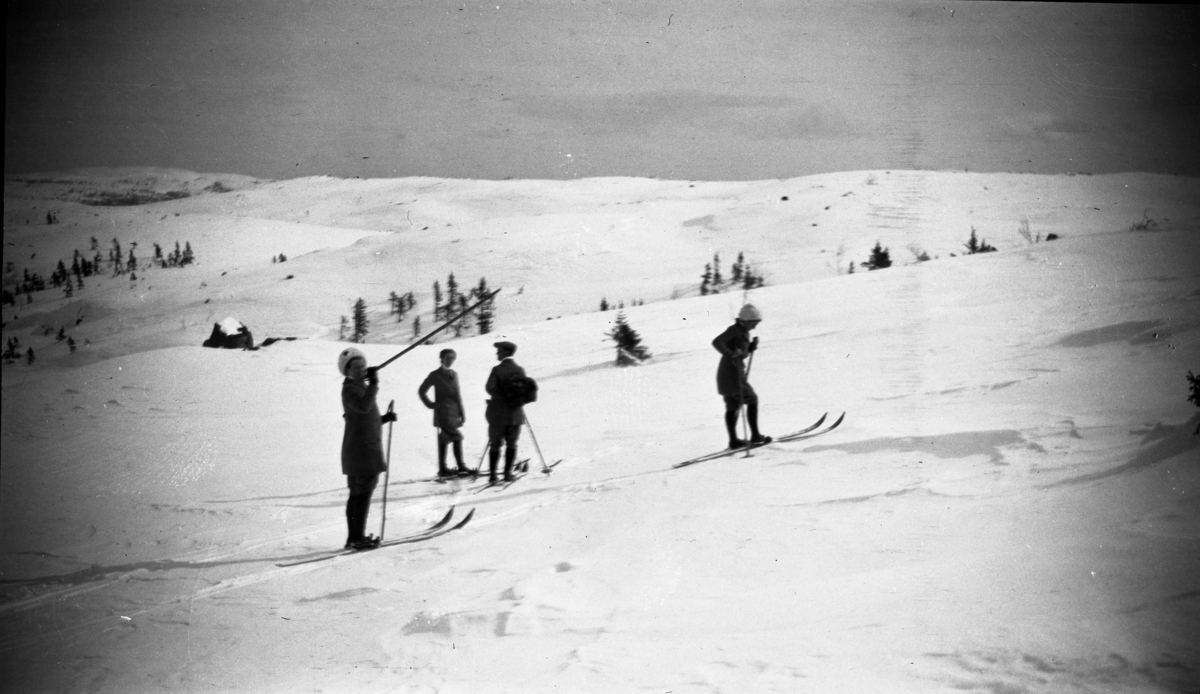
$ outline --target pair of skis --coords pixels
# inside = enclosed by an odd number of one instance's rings
[[[516,464],[514,467],[515,474],[511,480],[505,480],[501,479],[494,482],[489,482],[478,488],[473,493],[479,493],[489,489],[500,491],[506,489],[514,484],[526,475],[529,471],[528,464],[530,459],[524,459]],[[548,475],[562,460],[561,459],[544,466],[541,472]]]
[[[451,507],[441,520],[424,530],[398,539],[385,541],[376,546],[360,549],[345,549],[335,551],[316,557],[294,562],[277,564],[277,566],[283,568],[325,561],[341,557],[399,545],[416,543],[432,539],[463,528],[470,522],[474,515],[476,509],[471,509],[463,519],[454,525],[450,525],[455,513],[455,508]]]
[[[772,443],[781,443],[792,442],[822,435],[836,429],[843,421],[845,417],[845,412],[831,425],[821,430],[817,431],[824,423],[829,413],[825,413],[813,424],[803,429],[775,438],[768,442],[758,443],[749,443],[743,447],[727,449],[684,461],[673,466],[676,469],[737,454]]]

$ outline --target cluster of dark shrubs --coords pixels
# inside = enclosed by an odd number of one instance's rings
[[[24,357],[28,365],[32,365],[35,360],[35,354],[32,347],[28,348],[24,355],[21,355],[19,339],[13,336],[6,341],[6,348],[0,355],[5,364],[13,364],[20,360]]]
[[[739,252],[736,261],[732,264],[728,280],[723,276],[720,267],[721,266],[719,253],[715,254],[711,263],[706,263],[701,279],[700,292],[702,296],[710,294],[719,293],[728,288],[739,288],[745,290],[751,290],[765,285],[765,278],[746,262],[743,252]]]
[[[1189,392],[1188,401],[1200,408],[1200,378],[1195,375],[1189,370],[1187,375],[1187,379],[1189,386]],[[1200,435],[1200,424],[1199,423],[1193,435]]]
[[[893,262],[890,255],[890,249],[882,246],[881,242],[877,241],[866,261],[859,266],[869,271],[884,269],[892,266]],[[996,252],[997,248],[978,235],[976,230],[973,226],[968,240],[964,245],[967,256],[981,253]],[[918,249],[912,249],[918,262],[924,262],[931,259],[927,253]],[[852,261],[849,266],[848,272],[852,274],[856,272],[856,264]],[[956,253],[950,256],[955,257]]]
[[[605,312],[615,307],[605,297],[602,297],[600,304],[600,311]],[[630,307],[644,306],[646,300],[642,299],[635,299],[630,302]],[[626,305],[624,301],[619,301],[615,308],[619,310],[624,309]]]
[[[131,280],[137,280],[137,272],[142,266],[135,252],[138,243],[132,242],[126,254],[118,239],[114,238],[105,258],[99,250],[99,242],[93,236],[91,240],[90,256],[75,250],[69,267],[60,259],[48,282],[38,274],[24,270],[22,281],[16,284],[13,291],[3,290],[3,305],[16,305],[19,296],[26,295],[26,303],[32,303],[34,293],[51,288],[62,289],[66,297],[71,298],[75,291],[84,289],[84,278],[99,275],[103,272],[110,272],[113,277],[129,275]],[[183,268],[196,262],[194,252],[188,241],[182,249],[177,241],[174,250],[164,256],[162,247],[155,242],[152,264],[164,268]]]
[[[454,319],[447,329],[456,337],[460,337],[477,327],[479,335],[490,333],[494,325],[495,315],[494,296],[484,301],[473,311],[467,312],[471,305],[481,300],[491,292],[485,278],[481,277],[478,283],[465,293],[461,291],[454,274],[450,273],[444,289],[439,281],[433,283],[434,312],[433,317],[435,324],[440,325]],[[339,334],[339,339],[363,343],[370,330],[368,307],[364,299],[358,298],[353,307],[351,317],[341,316]],[[389,294],[389,315],[396,315],[399,323],[418,306],[412,291],[400,295],[394,291]],[[416,314],[413,319],[413,342],[421,337],[421,316]]]

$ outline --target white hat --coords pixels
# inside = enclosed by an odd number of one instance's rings
[[[738,315],[738,319],[745,321],[762,321],[762,314],[760,310],[752,304],[745,304],[741,309]]]
[[[362,359],[366,362],[366,357],[362,352],[355,348],[350,348],[343,350],[340,354],[338,360],[338,371],[344,376],[346,376],[346,368],[350,361],[357,358]]]

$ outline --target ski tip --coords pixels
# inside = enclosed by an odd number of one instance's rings
[[[829,431],[839,426],[843,421],[847,413],[843,412],[833,424],[829,428]]]
[[[453,529],[460,529],[469,523],[473,517],[475,512],[473,507],[469,512]]]

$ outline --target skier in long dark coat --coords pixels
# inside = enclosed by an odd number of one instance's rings
[[[470,470],[465,466],[463,456],[463,435],[459,429],[465,424],[466,418],[457,373],[451,368],[456,359],[456,352],[452,349],[443,349],[439,355],[441,367],[431,372],[418,388],[418,396],[426,406],[434,411],[433,424],[438,430],[438,451],[439,477],[467,476],[471,474]],[[447,468],[447,447],[452,444],[457,469]],[[434,401],[428,398],[427,393],[430,388],[434,388]]]
[[[498,480],[498,466],[501,445],[505,447],[504,481],[514,480],[513,469],[517,454],[517,442],[519,438],[521,427],[525,422],[524,409],[520,406],[514,406],[506,400],[502,392],[502,384],[515,375],[526,376],[525,371],[513,359],[517,348],[514,343],[506,341],[494,343],[500,363],[492,369],[485,387],[488,394],[492,397],[488,400],[485,415],[489,425],[489,462],[490,470],[489,481],[495,484]]]
[[[758,397],[748,381],[745,362],[747,357],[757,349],[758,338],[750,339],[750,333],[762,320],[762,313],[753,304],[746,304],[741,309],[735,323],[714,339],[711,344],[722,355],[717,372],[717,387],[725,402],[725,423],[729,438],[730,449],[744,447],[748,443],[737,436],[737,426],[741,408],[746,407],[746,416],[751,434],[750,444],[761,444],[770,442],[771,438],[760,433],[758,426]]]
[[[339,355],[338,368],[345,378],[341,394],[345,424],[341,453],[342,472],[347,478],[349,496],[346,507],[348,533],[345,548],[362,549],[378,546],[379,538],[364,534],[373,492],[377,484],[379,474],[387,470],[382,441],[382,423],[396,421],[394,412],[381,416],[376,400],[379,388],[379,381],[376,369],[368,367],[365,355],[355,348],[348,348]]]

